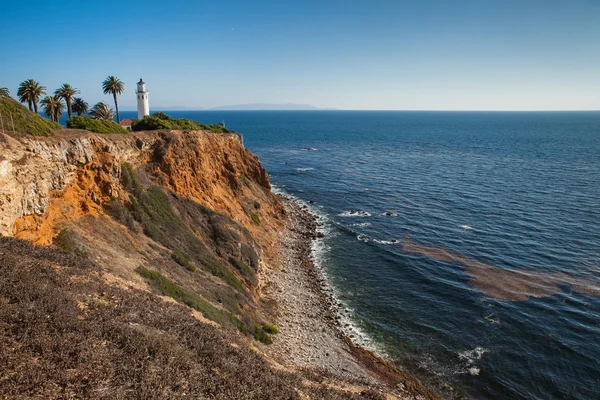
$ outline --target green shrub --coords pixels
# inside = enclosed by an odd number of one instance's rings
[[[230,271],[218,262],[207,259],[202,262],[208,267],[210,272],[215,276],[220,278],[240,292],[244,292],[244,287],[241,281]]]
[[[73,129],[81,129],[97,133],[127,133],[128,131],[113,121],[104,120],[100,120],[94,119],[88,116],[74,116],[67,120],[67,127]]]
[[[187,119],[176,119],[169,116],[163,112],[158,112],[145,117],[140,120],[132,120],[132,131],[157,130],[163,129],[172,130],[208,130],[217,133],[230,133],[231,131],[218,124],[208,125]]]
[[[30,134],[34,136],[54,136],[53,130],[58,129],[62,129],[61,125],[51,121],[34,112],[30,111],[15,100],[9,97],[0,97],[0,126],[6,131],[11,131],[18,133]]]
[[[175,252],[171,254],[171,258],[177,263],[192,272],[196,272],[196,266],[191,263],[185,254],[179,251],[175,251]]]
[[[269,344],[273,343],[272,336],[259,326],[255,324],[253,324],[254,335],[254,339],[261,342],[265,344]]]
[[[252,214],[251,218],[252,222],[258,225],[260,225],[260,221],[259,216],[255,213],[253,214]]]
[[[263,326],[263,330],[268,333],[271,334],[277,334],[279,333],[278,329],[274,325],[266,324],[264,325]]]

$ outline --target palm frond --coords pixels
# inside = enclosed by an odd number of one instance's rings
[[[44,113],[48,116],[54,121],[58,122],[59,117],[64,114],[65,106],[64,104],[58,96],[47,96],[41,100],[40,104],[42,105]]]
[[[89,106],[87,102],[86,102],[81,98],[75,97],[77,98],[73,98],[72,108],[72,112],[76,113],[80,116],[84,114],[87,114],[89,110]]]
[[[103,81],[102,86],[104,94],[108,94],[119,95],[123,93],[124,89],[124,84],[121,80],[114,76],[109,76]]]
[[[93,118],[101,120],[114,120],[114,110],[107,104],[103,102],[99,102],[90,110],[90,114]]]
[[[17,93],[19,100],[23,103],[27,102],[31,110],[32,104],[34,107],[37,113],[37,105],[41,97],[46,94],[46,87],[42,85],[37,81],[33,79],[29,79],[22,82],[19,86]]]
[[[54,94],[58,96],[66,101],[67,99],[71,99],[77,94],[81,92],[77,89],[66,83],[59,88],[57,89],[56,90]]]

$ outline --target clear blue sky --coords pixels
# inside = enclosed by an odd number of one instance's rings
[[[110,98],[101,94],[101,82],[107,75],[116,75],[126,83],[126,91],[120,100],[124,109],[135,106],[134,84],[141,76],[149,85],[151,106],[211,107],[228,104],[268,102],[273,103],[292,102],[347,109],[488,109],[496,110],[579,109],[600,109],[600,0],[455,0],[391,1],[368,0],[188,1],[72,1],[0,0],[0,86],[7,86],[14,95],[20,81],[33,77],[52,90],[65,82],[75,85],[90,104]]]

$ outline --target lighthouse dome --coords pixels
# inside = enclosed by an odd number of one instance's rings
[[[146,84],[140,77],[140,80],[137,84],[137,93],[142,93],[146,92]]]

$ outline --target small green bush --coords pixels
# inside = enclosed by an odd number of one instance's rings
[[[279,333],[278,329],[274,325],[266,324],[264,325],[263,326],[263,330],[268,333],[271,334],[277,334]]]
[[[272,336],[259,326],[255,324],[253,324],[254,335],[254,339],[261,342],[265,344],[271,344],[273,341]]]
[[[128,133],[128,131],[113,121],[101,120],[94,119],[88,116],[74,116],[67,120],[67,127],[73,129],[81,129],[97,133],[109,134],[112,133]]]
[[[186,255],[179,251],[175,251],[175,252],[171,254],[171,258],[177,263],[192,272],[196,272],[196,266],[192,264],[189,260]]]
[[[260,225],[260,221],[259,217],[255,212],[251,217],[252,222],[258,225]]]

